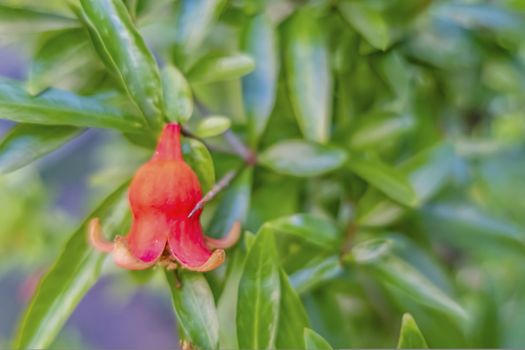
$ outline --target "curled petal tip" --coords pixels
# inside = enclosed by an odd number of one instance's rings
[[[130,253],[126,238],[118,236],[115,239],[113,253],[113,257],[115,264],[126,269],[133,270],[141,270],[146,269],[154,265],[156,261],[145,263],[147,262],[142,261]]]
[[[230,230],[225,237],[220,239],[216,239],[208,237],[205,237],[206,245],[211,249],[225,249],[229,248],[235,244],[236,244],[240,237],[241,229],[241,225],[240,221],[235,221]]]
[[[217,249],[212,253],[206,262],[199,266],[189,266],[185,264],[181,263],[182,266],[187,269],[192,271],[201,272],[205,272],[210,271],[216,268],[222,264],[224,262],[226,254],[225,254],[224,250],[220,249]]]
[[[97,218],[93,218],[88,225],[88,236],[89,242],[95,249],[99,251],[108,253],[113,251],[114,245],[112,242],[106,240],[103,236],[102,231],[100,225],[100,220]]]

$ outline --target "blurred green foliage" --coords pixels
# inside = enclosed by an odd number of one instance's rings
[[[352,347],[525,347],[525,145],[525,2],[520,0],[159,0],[97,0],[61,1],[5,0],[0,3],[0,43],[22,42],[32,50],[29,72],[26,82],[0,81],[0,117],[20,123],[0,142],[0,171],[11,174],[0,176],[0,211],[0,250],[3,262],[27,261],[29,251],[35,265],[60,255],[44,277],[18,328],[15,347],[47,348],[83,296],[108,268],[102,268],[103,256],[86,246],[82,225],[61,249],[62,239],[49,239],[49,192],[42,187],[31,166],[14,172],[67,143],[87,127],[112,129],[119,146],[110,143],[98,152],[99,171],[93,177],[93,193],[113,192],[151,152],[162,123],[175,120],[200,139],[185,139],[184,155],[207,191],[226,173],[238,171],[232,183],[205,208],[203,220],[211,236],[222,236],[236,220],[241,220],[246,231],[221,268],[205,275],[183,272],[177,277],[184,287],[176,288],[174,274],[167,273],[181,340],[202,348],[303,348],[308,349]],[[121,232],[127,221],[123,186],[99,207],[112,235]],[[137,283],[148,281],[151,274],[135,273]]]

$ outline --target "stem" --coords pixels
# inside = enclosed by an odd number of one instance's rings
[[[205,204],[212,200],[218,193],[228,186],[231,182],[239,173],[241,168],[230,171],[223,176],[208,193],[206,193],[204,197],[199,201],[191,211],[187,217],[190,218],[199,210],[203,208]]]
[[[244,160],[247,165],[252,166],[256,164],[257,158],[255,152],[246,146],[237,136],[237,135],[230,130],[227,130],[224,135],[226,140],[235,152]]]

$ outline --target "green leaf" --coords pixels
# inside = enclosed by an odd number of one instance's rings
[[[241,249],[241,244],[237,244],[235,248],[228,255],[228,268],[224,285],[218,303],[217,308],[220,327],[219,331],[220,349],[238,349],[236,318],[237,312],[237,304],[239,284],[244,265],[245,257],[245,253]],[[244,237],[245,239],[249,236],[245,233]]]
[[[201,142],[195,139],[185,138],[182,145],[182,149],[185,160],[188,164],[195,172],[199,179],[203,192],[209,191],[215,183],[215,170],[212,157],[205,145]]]
[[[420,205],[424,204],[436,194],[447,182],[451,175],[453,168],[455,156],[453,148],[449,143],[440,143],[437,145],[426,149],[418,153],[404,162],[399,167],[399,171],[407,177],[411,185],[414,190]],[[398,219],[405,213],[406,209],[399,204],[383,195],[373,188],[371,188],[365,194],[358,204],[357,223],[363,226],[383,226],[391,223]]]
[[[279,318],[279,325],[276,338],[276,348],[281,349],[304,349],[305,347],[303,335],[304,328],[309,326],[308,317],[304,309],[302,302],[290,283],[284,270],[280,269],[280,276],[281,296]]]
[[[163,109],[162,87],[159,72],[154,58],[132,21],[123,2],[119,0],[81,0],[82,7],[89,27],[98,45],[104,52],[104,57],[110,60],[110,69],[114,71],[121,80],[129,95],[141,110],[146,118],[150,127],[158,127],[164,114]]]
[[[250,203],[253,172],[253,168],[245,168],[233,181],[223,195],[218,205],[218,207],[209,225],[207,234],[214,237],[218,237],[228,232],[236,221],[244,222],[248,212]]]
[[[83,127],[111,128],[124,131],[137,131],[141,128],[140,119],[127,116],[121,111],[113,107],[108,106],[100,99],[93,97],[82,97],[70,92],[54,89],[50,89],[35,97],[29,95],[19,82],[0,78],[0,117],[6,119],[18,122],[51,125],[69,125]]]
[[[295,12],[287,24],[285,38],[284,61],[289,95],[292,107],[300,128],[305,138],[311,141],[322,143],[327,142],[329,138],[331,121],[331,95],[332,87],[327,45],[324,39],[314,11],[308,8],[304,8]]]
[[[277,87],[278,64],[279,65],[275,31],[269,19],[265,16],[261,14],[253,17],[249,20],[243,31],[241,43],[242,50],[251,56],[255,61],[255,70],[242,78],[242,89],[245,112],[248,124],[248,128],[249,138],[252,145],[256,145],[260,136],[264,131],[274,105]]]
[[[355,150],[361,150],[370,149],[376,151],[387,147],[398,140],[409,131],[414,129],[415,123],[414,117],[409,114],[401,114],[383,110],[370,112],[360,120],[348,138],[350,147]]]
[[[321,336],[317,333],[311,329],[305,327],[304,331],[304,335],[305,349],[310,350],[332,350],[332,348],[328,342]]]
[[[277,233],[282,233],[295,236],[314,244],[324,249],[332,250],[336,250],[340,248],[341,236],[337,227],[332,221],[310,214],[295,214],[295,215],[284,217],[265,223],[265,227]]]
[[[229,118],[222,116],[217,116],[213,115],[205,118],[198,123],[194,132],[198,137],[203,138],[211,137],[219,135],[223,133],[229,129],[231,125],[231,122]]]
[[[348,165],[351,170],[370,184],[391,198],[407,206],[414,206],[418,204],[418,199],[414,190],[406,177],[396,169],[385,164],[376,158],[360,159],[356,158],[352,158]]]
[[[185,78],[179,70],[175,66],[167,64],[161,71],[162,78],[163,90],[166,113],[169,120],[184,123],[190,119],[193,111],[193,101],[191,89]]]
[[[54,85],[62,80],[67,78],[76,71],[91,63],[94,57],[89,46],[85,32],[81,29],[74,29],[60,32],[44,42],[34,55],[29,70],[29,79],[27,83],[27,89],[32,95],[36,95],[49,87]]]
[[[177,3],[175,27],[174,31],[176,35],[175,39],[178,46],[182,49],[183,53],[188,54],[200,46],[221,8],[225,0],[202,0],[198,1],[190,0],[182,0]]]
[[[402,318],[401,330],[397,347],[399,349],[411,349],[416,348],[420,349],[424,348],[428,348],[426,341],[418,327],[413,317],[409,313],[405,313]]]
[[[171,292],[173,305],[178,323],[182,329],[186,338],[194,347],[202,349],[214,349],[218,348],[219,336],[219,324],[212,292],[206,280],[202,274],[188,271],[179,271],[178,275],[179,277],[181,286],[177,288],[174,272],[167,271],[166,276]]]
[[[372,239],[358,244],[352,248],[351,254],[343,258],[347,261],[353,261],[359,266],[367,268],[369,273],[376,278],[378,282],[389,288],[394,288],[402,293],[403,296],[412,300],[419,304],[427,306],[444,313],[461,324],[468,320],[468,315],[465,309],[422,274],[413,266],[402,259],[392,254],[392,241],[385,239]]]
[[[367,40],[367,42],[375,48],[383,51],[387,49],[390,44],[389,34],[387,24],[381,14],[365,2],[351,1],[346,0],[338,2],[338,7],[343,18],[362,36]]]
[[[472,203],[466,201],[456,200],[438,202],[427,205],[421,211],[421,215],[424,232],[435,238],[449,243],[455,246],[467,248],[472,254],[478,250],[488,255],[487,248],[493,249],[497,247],[505,248],[506,251],[511,251],[523,255],[525,251],[525,241],[522,228],[511,221],[497,216],[493,213],[483,210]]]
[[[103,231],[112,233],[120,232],[128,222],[129,216],[128,204],[126,192],[128,184],[126,183],[109,196],[86,220],[65,244],[61,254],[40,282],[19,326],[14,344],[16,349],[39,348],[48,348],[82,298],[95,283],[100,276],[102,264],[106,256],[97,252],[89,246],[86,237],[88,222],[95,217],[100,217]]]
[[[328,146],[311,143],[299,140],[286,140],[272,146],[261,154],[258,159],[261,164],[279,173],[301,177],[308,177],[321,175],[334,170],[340,167],[347,161],[347,154],[342,150],[333,146]]]
[[[236,322],[237,326],[238,344],[241,349],[263,349],[274,348],[274,344],[277,333],[281,291],[280,283],[279,268],[277,264],[277,255],[273,233],[260,229],[248,254],[239,284],[237,314]]]
[[[253,71],[255,67],[255,62],[250,56],[238,53],[239,54],[222,55],[210,54],[198,61],[188,73],[188,79],[193,84],[202,84],[235,79],[239,78]]]
[[[290,279],[296,291],[300,294],[302,294],[321,286],[327,281],[339,276],[343,271],[341,260],[339,254],[327,257],[325,253],[314,258],[305,266],[299,270],[295,271],[290,275]]]
[[[82,131],[77,128],[65,126],[43,126],[27,124],[19,124],[13,128],[0,142],[0,173],[7,173],[18,169],[36,160],[60,147],[75,137]]]
[[[75,19],[51,13],[48,13],[20,7],[16,7],[5,5],[0,5],[0,36],[4,39],[15,35],[32,34],[36,34],[42,32],[57,30],[67,28],[78,27],[79,23]]]

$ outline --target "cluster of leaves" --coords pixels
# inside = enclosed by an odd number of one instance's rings
[[[208,147],[196,139],[185,140],[185,157],[197,173],[205,190],[211,189],[217,177],[239,168],[233,183],[204,211],[208,232],[223,235],[236,219],[242,221],[246,230],[241,242],[229,252],[226,267],[204,275],[180,271],[179,275],[166,274],[182,340],[200,348],[268,348],[393,347],[461,347],[524,346],[523,256],[525,251],[523,177],[525,161],[522,144],[525,133],[523,95],[525,23],[520,1],[340,0],[285,1],[257,0],[127,0],[33,1],[0,4],[0,37],[7,42],[22,35],[35,45],[27,82],[0,81],[0,117],[20,123],[0,142],[0,170],[7,172],[20,168],[65,144],[87,128],[106,128],[120,131],[130,143],[150,150],[163,123],[170,120],[184,124],[189,133],[205,139]],[[62,252],[41,282],[19,326],[15,342],[17,348],[41,348],[50,345],[79,301],[101,276],[104,256],[90,249],[85,240],[85,222],[64,245]],[[106,232],[124,232],[130,221],[126,198],[127,179],[90,217],[101,217]],[[257,163],[247,162],[238,144],[257,153]]]

